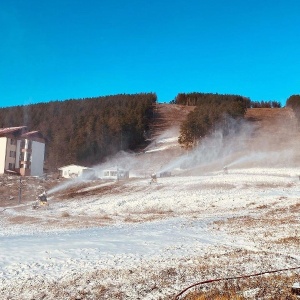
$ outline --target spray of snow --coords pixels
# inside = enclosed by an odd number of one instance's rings
[[[65,190],[73,186],[79,185],[80,184],[84,182],[85,180],[81,179],[83,178],[77,177],[79,178],[72,178],[67,181],[60,184],[54,187],[47,191],[47,195],[51,195],[58,192]]]
[[[262,165],[266,164],[267,161],[273,165],[271,166],[275,166],[279,164],[283,160],[287,165],[291,164],[294,153],[293,149],[286,149],[282,151],[267,151],[269,152],[262,151],[258,151],[252,152],[233,161],[226,166],[229,167],[238,167],[249,164],[254,165]]]
[[[178,127],[170,128],[154,139],[142,153],[138,154],[121,151],[117,155],[110,157],[103,163],[93,167],[97,176],[101,178],[105,169],[116,167],[130,172],[130,177],[148,177],[153,173],[173,172],[180,173],[190,171],[195,175],[201,174],[222,169],[225,166],[232,168],[247,167],[281,167],[285,166],[294,167],[297,153],[297,146],[292,142],[295,135],[291,134],[290,141],[285,133],[289,125],[285,125],[284,121],[279,120],[277,126],[280,130],[276,131],[275,136],[270,132],[259,131],[259,135],[256,131],[258,124],[244,121],[242,122],[231,119],[227,119],[226,135],[223,127],[216,128],[212,134],[202,139],[194,149],[180,155],[180,148],[177,142],[179,133]],[[49,193],[55,192],[77,184],[81,183],[81,179],[75,179],[63,184],[49,191]],[[281,137],[285,139],[284,147],[275,141],[280,141]],[[288,131],[293,131],[289,126]]]
[[[216,164],[218,168],[228,162],[234,154],[244,150],[246,146],[246,142],[253,133],[253,127],[247,123],[238,124],[231,120],[231,125],[229,129],[229,133],[225,135],[223,129],[221,128],[216,129],[211,135],[201,140],[197,147],[183,155],[175,159],[161,168],[161,172],[174,170],[175,169],[187,170]],[[239,130],[237,132],[237,126],[239,126]]]
[[[181,156],[176,158],[161,168],[160,172],[176,170],[197,170],[200,174],[203,170],[210,171],[222,168],[225,166],[230,167],[271,167],[294,166],[297,158],[297,144],[295,144],[295,128],[291,128],[289,123],[287,124],[282,120],[278,121],[277,125],[280,130],[273,132],[266,132],[262,131],[257,134],[257,125],[249,122],[237,122],[234,120],[229,120],[230,124],[227,134],[225,136],[223,128],[219,128],[210,135],[201,140],[197,147]]]

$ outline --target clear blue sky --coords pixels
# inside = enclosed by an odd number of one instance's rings
[[[284,103],[291,94],[300,94],[300,1],[295,0],[127,0],[12,0],[0,2],[0,106],[13,106],[41,102],[126,93],[155,92],[160,102],[169,102],[180,92],[204,92],[238,94],[249,97],[253,100],[276,100]]]

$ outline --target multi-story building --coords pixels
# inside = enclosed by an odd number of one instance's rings
[[[16,173],[25,176],[39,176],[43,175],[44,158],[45,148],[45,139],[39,131],[34,131],[28,132],[26,125],[21,127],[0,128],[0,174],[9,173]]]

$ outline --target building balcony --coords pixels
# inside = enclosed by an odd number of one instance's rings
[[[26,168],[29,168],[31,164],[31,162],[30,161],[26,161],[22,160],[19,162],[20,166],[22,166],[26,165]],[[20,168],[25,168],[23,167],[22,167]]]
[[[21,151],[23,153],[27,152],[28,153],[32,153],[32,149],[31,148],[27,148],[26,150],[26,148],[22,148]]]

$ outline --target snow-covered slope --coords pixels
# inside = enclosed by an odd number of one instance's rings
[[[298,141],[288,138],[276,149],[279,138],[274,142],[269,141],[248,123],[243,130],[227,140],[217,132],[193,151],[186,152],[179,147],[177,140],[179,132],[178,126],[156,135],[151,144],[141,154],[122,153],[108,161],[106,165],[128,166],[131,178],[126,181],[109,181],[95,180],[89,181],[71,180],[60,183],[48,190],[49,206],[33,210],[31,202],[16,203],[0,208],[0,299],[171,299],[186,286],[199,280],[240,275],[284,268],[300,266],[300,195],[300,169],[297,158]],[[153,172],[158,175],[157,182],[151,182],[150,176]],[[160,173],[166,171],[169,177],[159,177]],[[95,166],[95,170],[104,169],[103,165]],[[228,174],[222,169],[227,166]]]
[[[253,272],[259,270],[282,268],[300,265],[299,244],[291,238],[298,238],[300,204],[299,203],[299,179],[300,169],[256,169],[231,169],[228,174],[218,172],[203,176],[159,178],[157,183],[149,184],[149,180],[143,178],[121,183],[111,183],[112,190],[105,194],[96,189],[86,190],[92,194],[83,196],[80,189],[73,200],[56,200],[53,195],[49,209],[32,210],[30,206],[19,208],[8,208],[1,213],[0,299],[29,299],[43,295],[44,299],[63,299],[75,296],[84,290],[87,299],[95,299],[99,289],[99,285],[103,286],[103,299],[113,299],[117,289],[123,293],[121,299],[156,299],[173,295],[189,282],[196,280],[194,269],[203,265],[207,269],[202,274],[205,278],[209,277]],[[165,283],[160,276],[161,272],[170,272],[171,267],[174,274]],[[28,221],[17,224],[13,220],[22,217]]]

